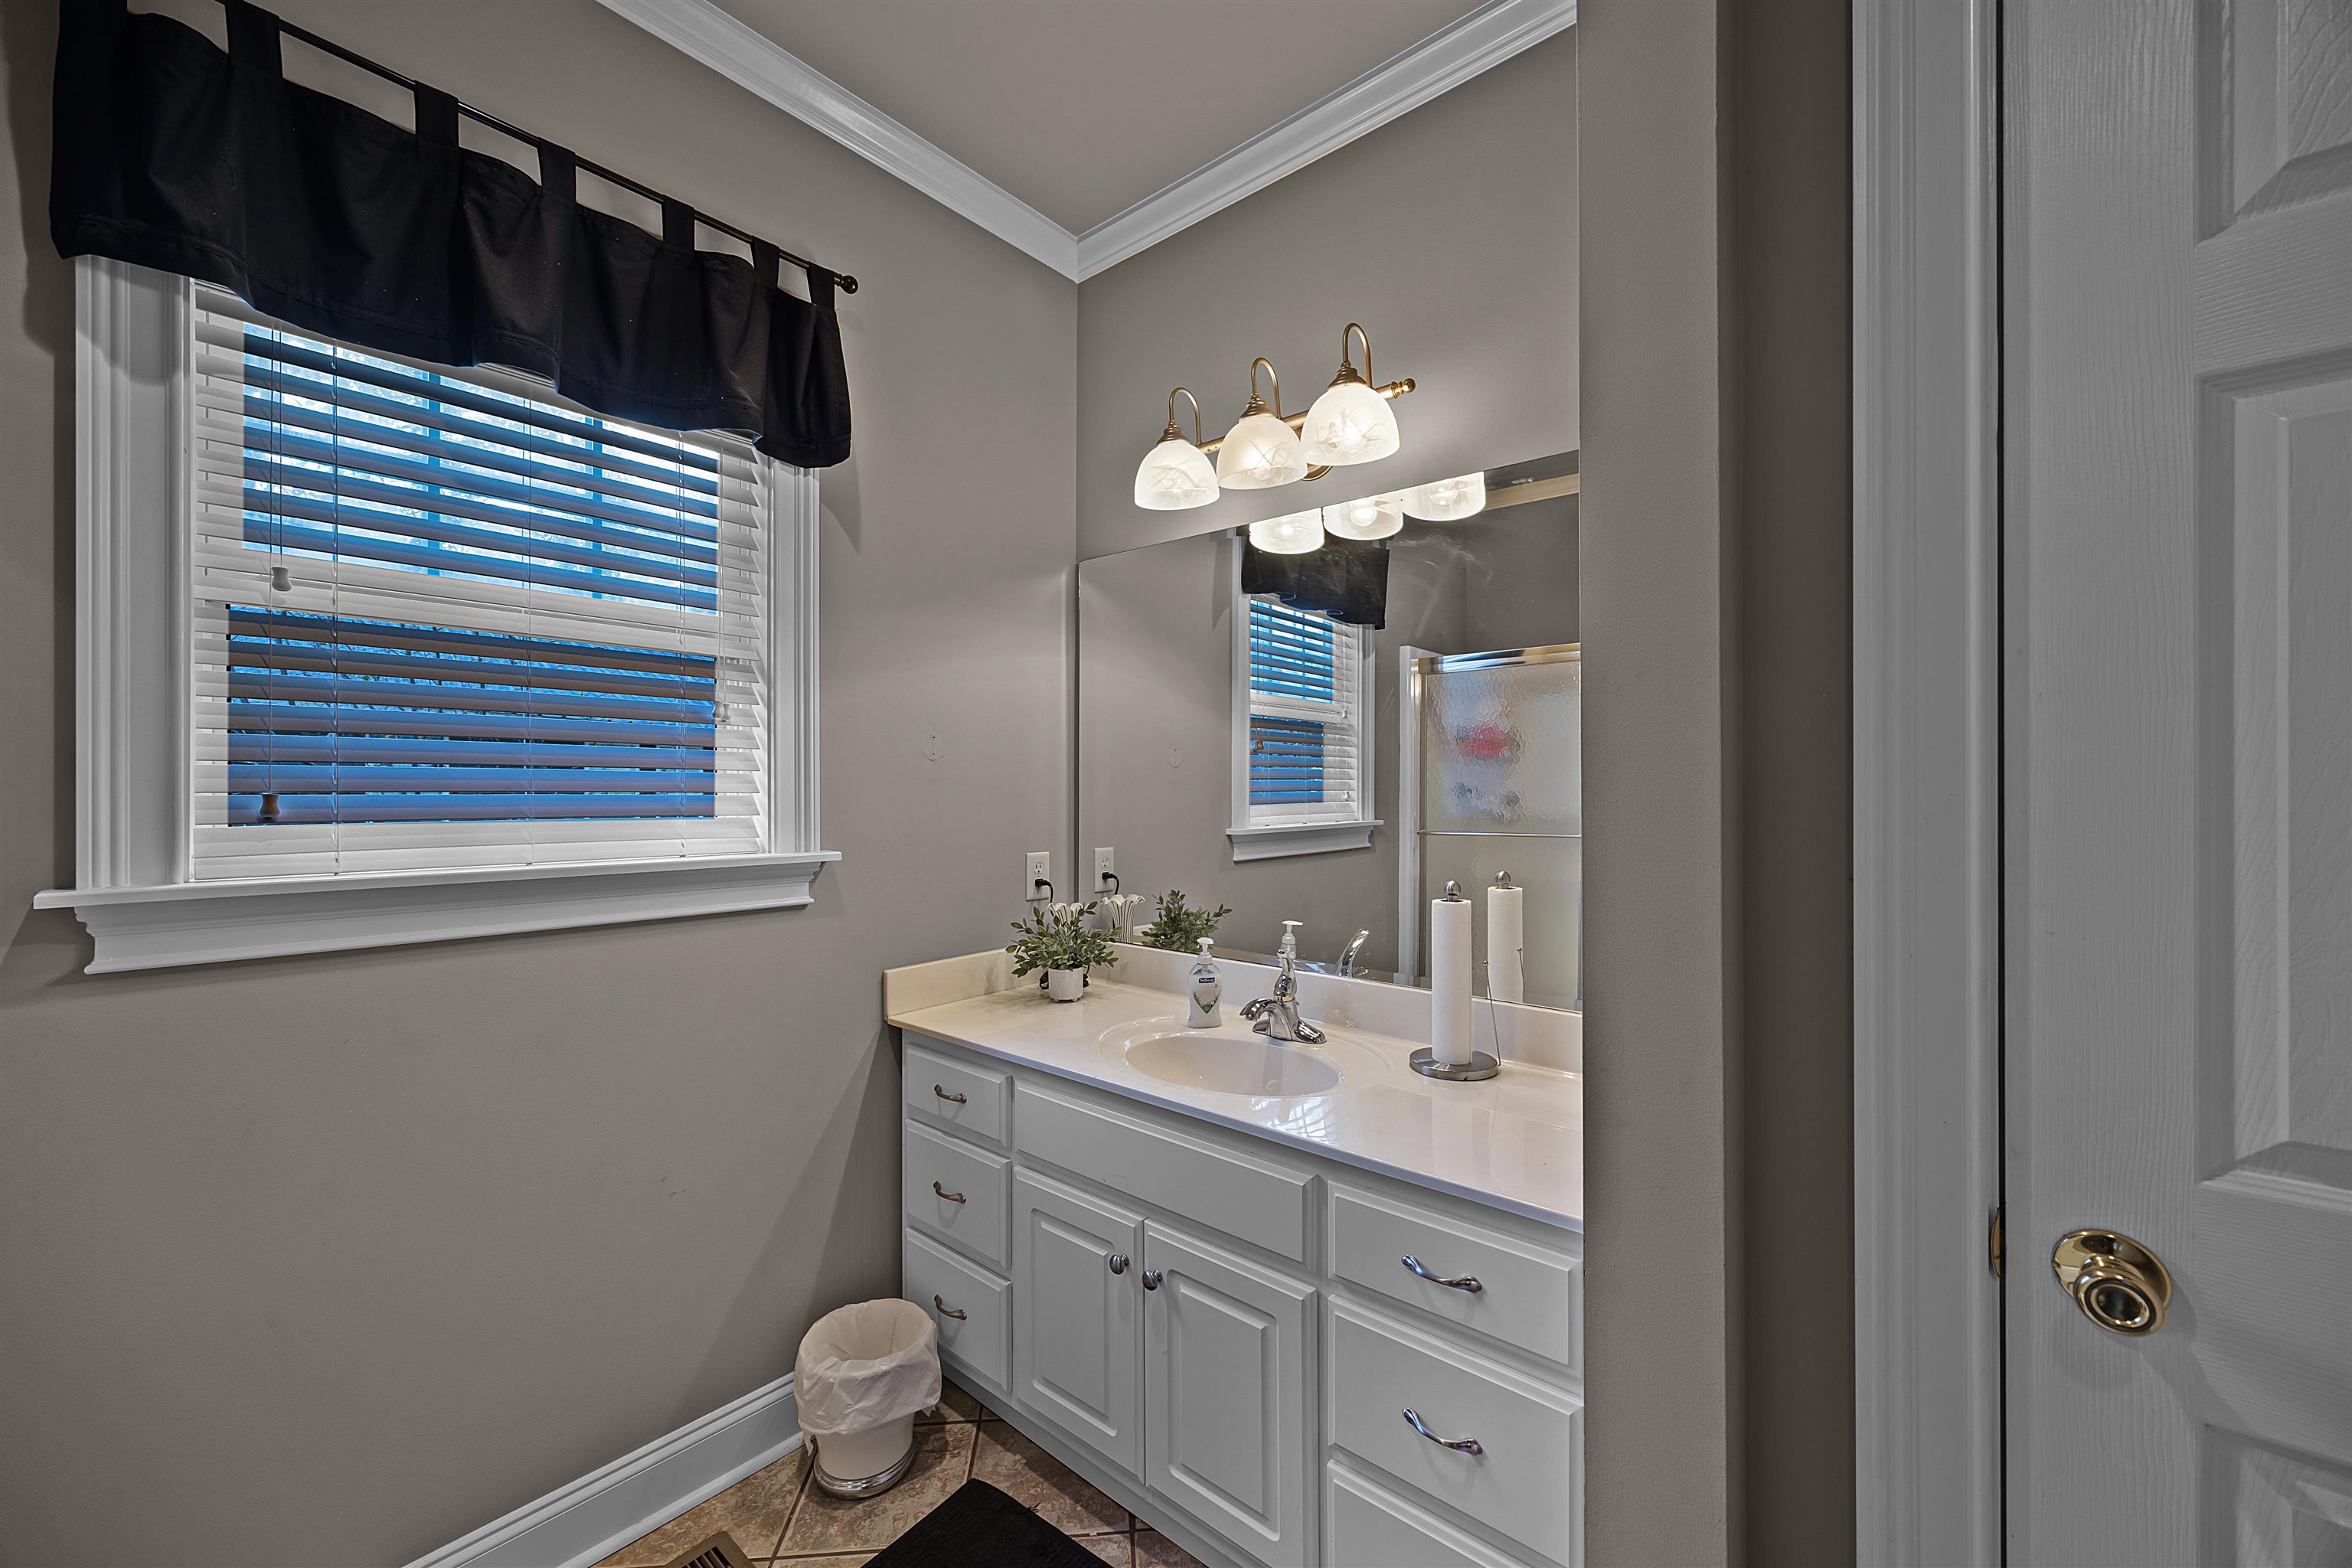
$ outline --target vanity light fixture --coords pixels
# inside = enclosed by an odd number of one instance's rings
[[[1320,549],[1325,542],[1325,529],[1320,514],[1315,509],[1254,522],[1249,527],[1250,542],[1258,549],[1269,553],[1303,554]]]
[[[1170,393],[1168,422],[1160,440],[1148,452],[1137,472],[1134,497],[1137,506],[1150,510],[1190,510],[1216,500],[1220,488],[1214,468],[1200,445],[1200,406],[1189,389],[1179,386]],[[1173,413],[1174,398],[1180,394],[1192,403],[1195,436],[1190,443],[1183,439]]]
[[[1170,394],[1169,418],[1161,437],[1139,465],[1134,492],[1138,505],[1150,510],[1186,510],[1210,504],[1225,489],[1266,489],[1325,476],[1335,466],[1373,461],[1397,452],[1402,442],[1389,401],[1416,390],[1411,376],[1380,385],[1372,383],[1372,351],[1367,331],[1352,321],[1342,333],[1342,364],[1328,387],[1307,412],[1288,415],[1281,410],[1278,376],[1271,361],[1262,356],[1252,361],[1250,398],[1236,424],[1222,437],[1201,441],[1199,406],[1194,400],[1194,441],[1184,443],[1173,416],[1173,397],[1193,395],[1181,386]],[[1255,372],[1263,364],[1272,381],[1273,404],[1259,392]],[[1350,354],[1356,339],[1366,350],[1363,372],[1357,372]],[[1204,464],[1194,465],[1192,457],[1215,456],[1213,473],[1203,479]]]
[[[1346,540],[1370,541],[1389,537],[1400,531],[1403,524],[1403,495],[1400,492],[1361,498],[1321,509],[1321,524],[1328,533]]]
[[[1334,467],[1370,462],[1395,453],[1402,444],[1396,419],[1386,399],[1372,389],[1372,352],[1368,334],[1360,323],[1349,322],[1342,333],[1342,363],[1327,389],[1314,403],[1301,429],[1301,441],[1308,463]],[[1361,340],[1365,350],[1365,370],[1359,374],[1350,358],[1351,338]]]
[[[1472,516],[1485,510],[1486,495],[1483,470],[1419,486],[1402,493],[1402,509],[1408,515],[1425,521],[1440,522],[1454,521]]]
[[[1222,486],[1236,489],[1270,489],[1305,479],[1309,466],[1300,438],[1280,413],[1279,379],[1270,361],[1261,356],[1251,363],[1251,395],[1241,417],[1221,441],[1217,456],[1217,477]],[[1265,365],[1273,383],[1275,401],[1271,410],[1258,390],[1255,376],[1258,366]]]

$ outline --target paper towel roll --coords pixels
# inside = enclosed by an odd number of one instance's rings
[[[1450,1065],[1465,1065],[1472,1060],[1472,904],[1459,896],[1431,901],[1430,969],[1432,994],[1432,1051],[1436,1061]]]
[[[1487,890],[1487,996],[1490,1001],[1518,1003],[1524,1000],[1524,961],[1523,889],[1500,881]]]

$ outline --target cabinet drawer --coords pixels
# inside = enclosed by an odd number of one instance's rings
[[[1003,1273],[1009,1268],[1009,1159],[970,1147],[908,1121],[902,1127],[902,1178],[905,1212],[915,1226]]]
[[[901,1096],[908,1111],[967,1135],[1003,1148],[1009,1141],[1012,1081],[1010,1074],[963,1062],[922,1047],[910,1037],[905,1046]]]
[[[1329,1269],[1334,1278],[1489,1336],[1574,1371],[1580,1367],[1580,1260],[1566,1251],[1554,1252],[1437,1211],[1413,1211],[1375,1194],[1332,1183],[1329,1191]],[[1476,1290],[1441,1284],[1414,1274],[1403,1259],[1411,1258],[1439,1277],[1477,1281]]]
[[[1526,1568],[1523,1564],[1460,1532],[1381,1483],[1333,1463],[1326,1467],[1324,1489],[1325,1563],[1331,1568]]]
[[[940,1349],[997,1387],[1009,1385],[1009,1319],[1008,1283],[909,1229],[902,1233],[902,1265],[905,1296],[931,1314],[938,1326]]]
[[[1247,1157],[1034,1087],[1023,1090],[1018,1149],[1108,1187],[1141,1197],[1200,1224],[1212,1226],[1296,1261],[1305,1262],[1311,1175]]]
[[[1327,1431],[1334,1443],[1411,1486],[1546,1557],[1566,1563],[1576,1554],[1582,1473],[1580,1405],[1564,1393],[1538,1384],[1468,1350],[1371,1315],[1344,1301],[1333,1303],[1327,1377]],[[1477,1440],[1484,1452],[1475,1456],[1445,1447],[1417,1432],[1400,1413],[1412,1409],[1439,1438]]]

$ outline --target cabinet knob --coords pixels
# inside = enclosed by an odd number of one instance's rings
[[[1414,1257],[1406,1254],[1400,1260],[1405,1268],[1421,1279],[1444,1287],[1470,1293],[1480,1293],[1484,1285],[1474,1276],[1449,1278],[1440,1276],[1431,1271]]]
[[[935,1292],[934,1299],[935,1307],[941,1316],[959,1321],[966,1320],[968,1314],[964,1310],[946,1309],[942,1297]]]
[[[1164,1278],[1163,1272],[1160,1270],[1147,1270],[1140,1276],[1144,1289],[1155,1291],[1160,1289]]]
[[[1474,1457],[1483,1457],[1484,1447],[1475,1438],[1451,1440],[1439,1436],[1429,1428],[1412,1409],[1407,1407],[1402,1413],[1404,1418],[1421,1436],[1438,1446]]]
[[[1124,1275],[1129,1265],[1129,1258],[1126,1254],[1115,1253],[1107,1258],[1107,1266],[1112,1275]]]
[[[935,1180],[931,1184],[936,1194],[943,1200],[961,1205],[968,1201],[966,1194],[959,1193],[949,1193],[945,1191],[939,1181]]]

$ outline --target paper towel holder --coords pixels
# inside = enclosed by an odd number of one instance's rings
[[[1429,1078],[1451,1081],[1475,1081],[1492,1079],[1499,1075],[1499,1063],[1495,1056],[1474,1050],[1468,1063],[1447,1063],[1437,1060],[1433,1047],[1423,1047],[1412,1052],[1408,1063],[1413,1070]],[[1458,882],[1447,881],[1444,901],[1465,902]]]
[[[1471,1060],[1465,1064],[1448,1064],[1436,1061],[1433,1047],[1423,1047],[1412,1052],[1408,1062],[1414,1071],[1430,1078],[1452,1081],[1473,1081],[1492,1079],[1499,1074],[1499,1064],[1495,1057],[1486,1052],[1474,1050]]]

